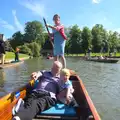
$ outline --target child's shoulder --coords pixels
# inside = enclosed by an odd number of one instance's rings
[[[72,83],[69,79],[68,81],[64,83],[68,86],[72,86]]]

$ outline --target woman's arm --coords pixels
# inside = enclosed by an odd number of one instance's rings
[[[55,26],[47,25],[49,27],[55,30],[60,32],[61,36],[66,40],[67,40],[67,38],[64,31],[64,26],[60,25],[62,26],[53,27]]]
[[[67,38],[64,31],[64,27],[62,27],[59,31],[62,37],[66,40],[67,40]]]
[[[52,29],[57,30],[57,28],[53,26],[49,25],[46,26]]]

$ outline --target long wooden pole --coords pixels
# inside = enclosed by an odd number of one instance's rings
[[[49,35],[49,36],[51,36],[49,30],[47,26],[47,24],[45,18],[43,18],[44,23],[46,28]],[[54,45],[52,41],[52,38],[50,37],[51,38],[49,39],[52,45],[53,48],[54,46]]]

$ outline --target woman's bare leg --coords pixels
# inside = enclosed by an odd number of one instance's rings
[[[65,67],[66,69],[66,60],[64,56],[64,55],[61,56],[61,61],[64,69]]]
[[[58,61],[58,56],[55,56],[54,59],[54,61]]]

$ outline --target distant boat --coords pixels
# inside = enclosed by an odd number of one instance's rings
[[[53,56],[47,56],[47,59],[53,59]]]
[[[92,61],[97,62],[110,63],[116,63],[120,60],[110,59],[88,59],[85,61]]]
[[[108,58],[120,58],[120,56],[108,56]]]

